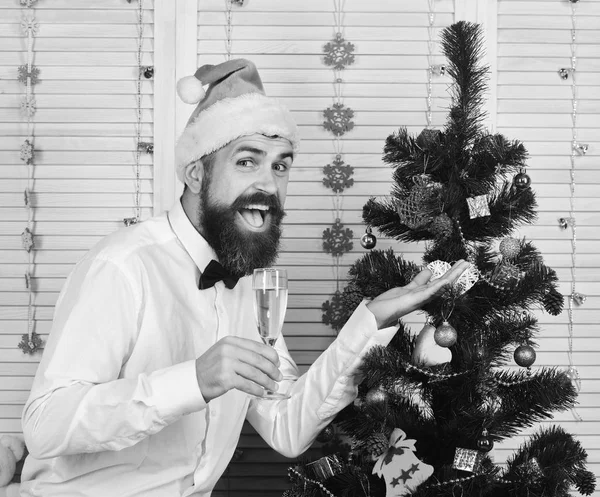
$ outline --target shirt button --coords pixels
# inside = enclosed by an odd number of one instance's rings
[[[217,416],[217,414],[216,410],[211,410],[211,414],[210,412],[211,417],[213,417],[213,418]]]

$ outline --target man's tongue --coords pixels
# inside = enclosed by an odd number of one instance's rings
[[[239,212],[246,222],[250,225],[256,228],[260,228],[263,224],[263,217],[258,209],[241,209]]]

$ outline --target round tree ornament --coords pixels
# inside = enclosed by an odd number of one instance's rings
[[[377,240],[376,236],[372,234],[372,230],[371,227],[368,227],[365,234],[361,237],[361,241],[360,242],[362,247],[369,250],[374,248],[376,246]]]
[[[520,169],[522,170],[513,178],[513,183],[517,189],[524,189],[529,187],[531,183],[531,181],[530,177],[526,174],[524,169]]]
[[[499,250],[503,257],[510,260],[516,258],[520,252],[521,246],[520,242],[516,239],[511,237],[506,237],[501,241],[499,246]]]
[[[368,405],[373,406],[379,405],[383,405],[387,402],[388,396],[387,392],[380,387],[375,387],[368,391],[365,397],[365,400]]]
[[[457,332],[455,328],[451,326],[448,321],[443,321],[441,325],[437,327],[434,333],[434,337],[435,343],[441,347],[450,347],[456,343],[457,337]]]
[[[484,429],[481,435],[481,436],[477,441],[477,445],[478,449],[484,452],[488,452],[492,449],[494,445],[492,440],[490,439],[488,435],[489,435],[486,429]]]
[[[529,345],[522,345],[515,349],[514,354],[514,359],[517,365],[524,367],[530,367],[535,362],[536,358],[536,353],[533,347]]]

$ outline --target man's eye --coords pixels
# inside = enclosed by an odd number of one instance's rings
[[[274,164],[273,167],[276,171],[283,172],[287,171],[288,167],[286,164],[280,163],[276,163],[278,164]]]
[[[243,167],[249,167],[253,165],[253,161],[250,159],[242,159],[237,162],[237,164]]]

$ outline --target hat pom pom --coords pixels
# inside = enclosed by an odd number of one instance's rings
[[[187,76],[180,79],[177,84],[177,93],[182,101],[188,104],[195,104],[201,101],[205,97],[205,92],[200,81],[194,76]]]

